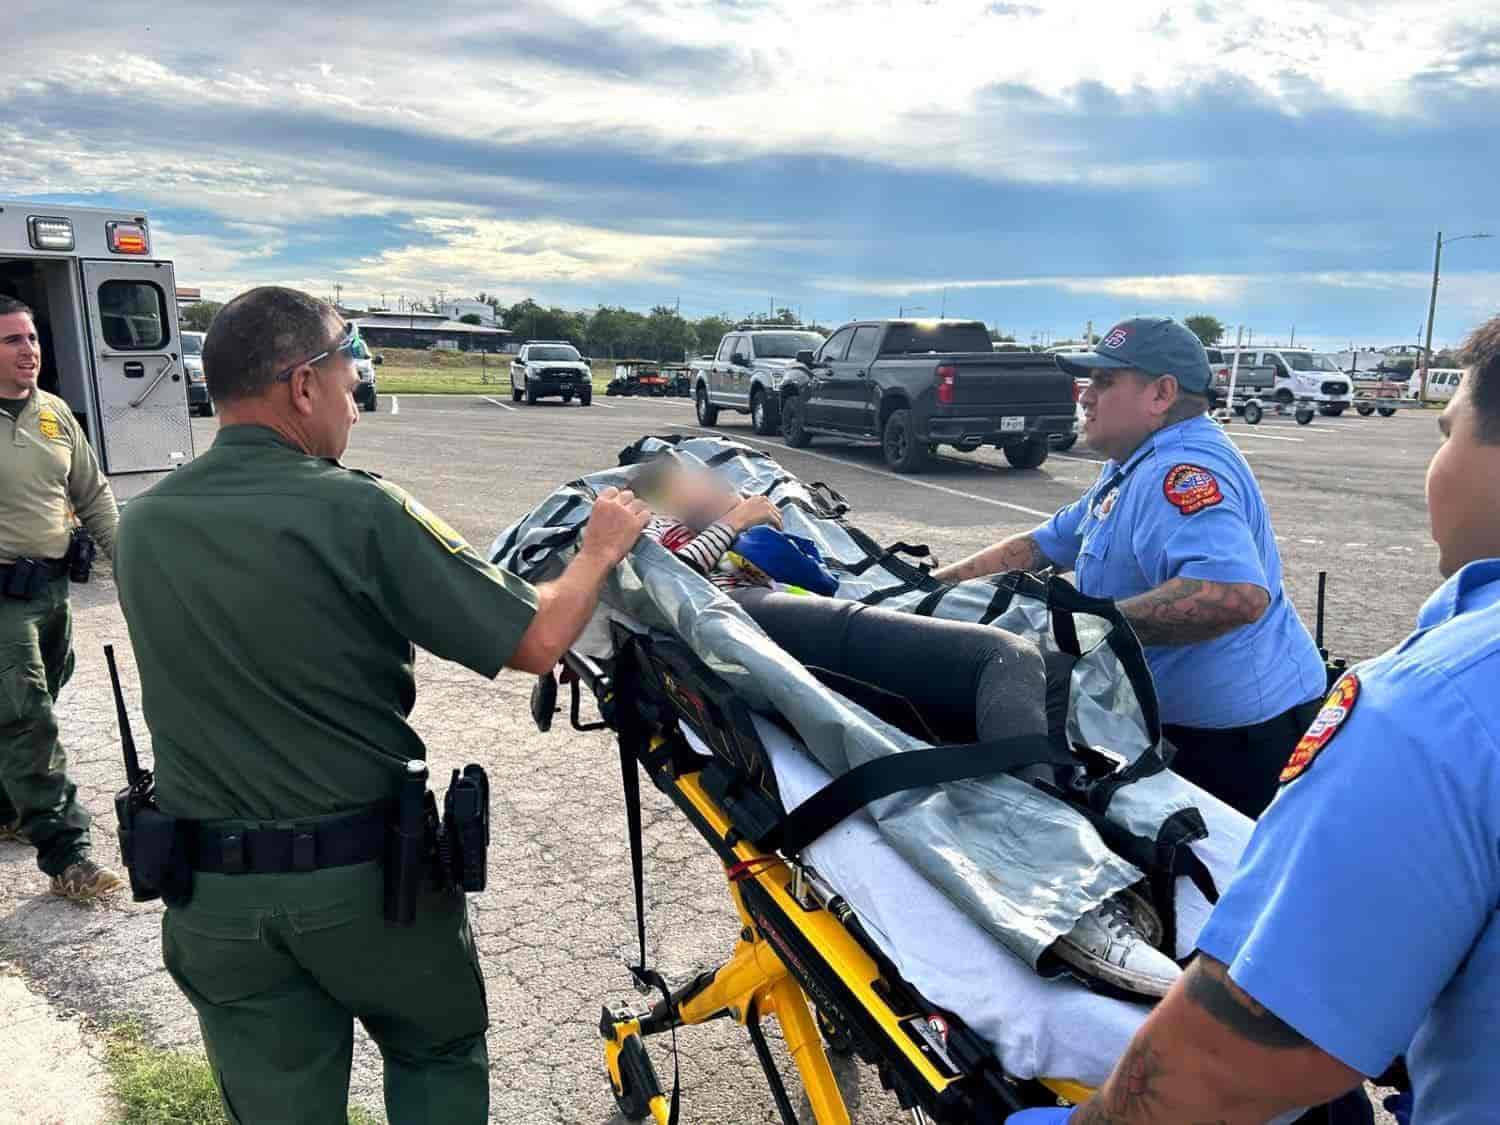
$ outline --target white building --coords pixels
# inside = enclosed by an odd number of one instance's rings
[[[440,306],[440,312],[450,320],[457,321],[466,315],[477,315],[482,325],[494,327],[496,322],[495,311],[491,305],[475,300],[452,300]]]

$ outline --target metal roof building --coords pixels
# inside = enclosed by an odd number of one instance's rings
[[[360,334],[371,347],[416,348],[441,348],[453,350],[498,352],[511,350],[514,333],[508,330],[450,320],[442,313],[377,311],[359,314],[352,318]]]

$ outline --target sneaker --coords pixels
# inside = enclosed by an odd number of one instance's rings
[[[75,902],[86,902],[108,895],[123,886],[123,880],[111,870],[85,858],[72,863],[61,874],[52,877],[51,888],[53,893]]]
[[[12,841],[23,844],[29,844],[29,839],[21,829],[18,821],[0,822],[0,842]]]
[[[1118,894],[1083,916],[1069,933],[1054,942],[1053,950],[1060,959],[1084,974],[1135,994],[1158,998],[1163,996],[1183,972],[1176,962],[1151,945],[1136,919],[1131,903],[1125,894]]]

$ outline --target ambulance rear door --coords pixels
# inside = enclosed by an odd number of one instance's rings
[[[82,264],[82,280],[88,319],[103,467],[109,475],[159,472],[173,469],[194,455],[176,312],[175,282],[171,263],[159,261],[84,260]]]

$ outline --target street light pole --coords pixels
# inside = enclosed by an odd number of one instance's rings
[[[1436,239],[1433,275],[1425,333],[1425,341],[1419,367],[1420,377],[1417,396],[1419,403],[1424,403],[1430,365],[1436,301],[1439,281],[1441,256],[1445,241],[1440,230]],[[1470,239],[1485,239],[1493,237],[1486,233],[1477,233],[1446,239],[1448,243]]]

